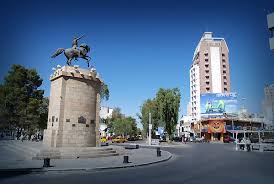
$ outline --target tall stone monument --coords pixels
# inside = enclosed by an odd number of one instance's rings
[[[91,147],[100,146],[99,133],[99,121],[100,99],[100,90],[103,83],[95,69],[88,70],[80,68],[76,66],[58,66],[57,68],[51,76],[51,86],[49,102],[49,108],[47,128],[44,131],[44,144],[50,147]]]
[[[104,147],[98,148],[101,144],[100,139],[99,122],[100,100],[100,94],[103,84],[103,82],[94,68],[90,69],[83,69],[76,66],[71,66],[71,62],[80,58],[86,60],[89,68],[90,57],[86,54],[90,51],[90,47],[86,44],[81,44],[78,48],[78,40],[85,36],[80,37],[75,37],[72,42],[72,47],[67,49],[61,48],[57,49],[55,53],[50,57],[54,58],[62,53],[66,56],[68,66],[57,66],[50,78],[51,84],[49,103],[49,107],[47,127],[44,131],[44,138],[43,142],[45,146],[32,158],[35,159],[43,159],[47,158],[58,159],[88,158],[112,156],[116,156],[120,154],[116,149],[111,147],[105,148]]]

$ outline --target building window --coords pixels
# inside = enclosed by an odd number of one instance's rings
[[[209,85],[209,82],[207,80],[206,85]]]
[[[225,79],[228,77],[224,76],[222,77]]]
[[[66,119],[66,122],[70,122],[70,119]]]
[[[211,89],[208,87],[205,89],[208,91]]]
[[[222,62],[225,63],[226,62],[225,59],[222,59]]]
[[[208,53],[203,54],[206,56],[208,56]]]
[[[270,36],[271,38],[274,37],[274,28],[273,27],[269,29],[270,31]]]
[[[223,68],[226,68],[226,65],[223,65]]]
[[[223,54],[222,52],[222,56],[225,56],[224,52]]]
[[[209,76],[205,76],[206,79],[209,79]]]
[[[205,62],[208,62],[208,59],[205,59]]]
[[[224,88],[224,91],[227,92],[227,88]]]
[[[206,73],[209,73],[209,70],[205,70]]]
[[[223,74],[226,74],[226,71],[223,71]]]
[[[52,116],[52,122],[54,122],[55,116]]]
[[[210,66],[207,64],[204,66],[207,68]]]
[[[224,82],[224,85],[227,85],[227,82]]]

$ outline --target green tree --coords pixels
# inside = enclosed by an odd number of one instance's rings
[[[102,117],[101,122],[102,122],[106,124],[108,128],[110,134],[111,132],[111,134],[114,133],[113,130],[113,122],[114,122],[123,118],[125,116],[121,113],[121,109],[119,107],[115,107],[112,112],[112,116],[107,118],[108,119],[103,119]]]
[[[8,73],[5,78],[3,83],[0,88],[1,107],[0,108],[5,110],[1,113],[1,117],[5,119],[4,121],[6,125],[10,128],[14,128],[18,127],[22,129],[22,128],[26,130],[32,131],[32,129],[36,128],[39,121],[40,116],[38,110],[42,102],[43,96],[44,91],[37,89],[42,85],[42,80],[34,69],[28,69],[20,65],[13,65]]]
[[[109,99],[110,94],[109,93],[108,85],[104,84],[103,84],[100,94],[102,100],[104,100],[108,101]]]
[[[128,136],[126,135],[132,136],[136,136],[137,134],[137,127],[136,120],[134,118],[130,117],[124,117],[114,120],[112,125],[111,130],[115,135],[119,135]]]
[[[124,116],[121,112],[121,108],[117,107],[115,107],[112,112],[111,122],[112,121],[113,121],[117,119],[120,119]]]
[[[158,108],[160,118],[165,124],[165,129],[168,135],[167,137],[170,139],[173,132],[178,121],[178,116],[180,103],[180,99],[181,95],[180,96],[180,91],[178,88],[170,89],[166,89],[160,88],[156,95],[156,100]]]
[[[142,104],[141,109],[141,114],[137,114],[137,115],[141,121],[141,123],[143,126],[143,132],[144,136],[146,136],[148,132],[149,117],[149,113],[151,113],[151,118],[153,130],[155,130],[158,128],[160,120],[157,103],[155,99],[148,99]],[[153,132],[155,131],[151,131]]]
[[[48,114],[49,100],[49,99],[45,97],[42,99],[42,103],[40,103],[39,109],[38,109],[40,117],[39,120],[38,126],[39,130],[43,130],[46,129],[47,125],[48,118]]]

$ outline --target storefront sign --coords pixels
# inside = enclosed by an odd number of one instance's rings
[[[225,124],[225,122],[218,120],[212,120],[214,121],[209,121],[208,128],[208,133],[226,133]]]

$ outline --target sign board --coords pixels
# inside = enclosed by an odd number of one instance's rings
[[[228,114],[236,114],[238,110],[237,99],[237,94],[235,93],[208,93],[204,94],[201,94],[200,97],[200,106],[201,118],[204,119],[218,117],[223,117]]]
[[[149,128],[151,131],[152,128],[152,124],[149,124]]]
[[[226,133],[225,124],[225,122],[221,120],[211,120],[210,122],[209,120],[208,127],[208,133]]]

